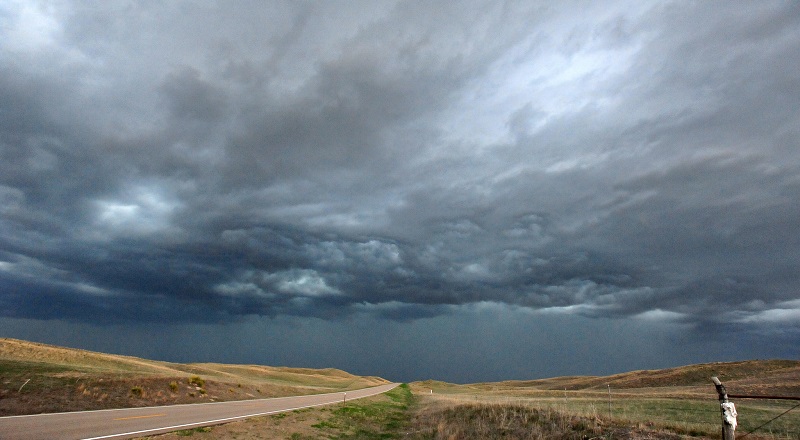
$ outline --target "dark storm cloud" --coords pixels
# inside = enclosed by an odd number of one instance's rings
[[[795,3],[546,5],[488,2],[470,6],[411,2],[239,4],[231,9],[177,2],[168,5],[12,4],[3,7],[0,70],[0,297],[5,317],[109,322],[162,320],[226,322],[248,315],[339,318],[362,313],[400,321],[431,317],[475,304],[496,304],[548,313],[666,320],[712,329],[715,319],[746,327],[763,320],[798,325],[800,194],[798,139],[800,16]],[[726,315],[710,313],[724,303]]]

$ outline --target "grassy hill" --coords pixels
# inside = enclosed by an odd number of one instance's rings
[[[389,382],[381,378],[357,376],[337,369],[315,369],[205,363],[182,364],[148,360],[134,357],[108,354],[4,338],[0,338],[0,416],[78,410],[233,400],[331,392],[374,386]]]
[[[722,381],[731,384],[754,378],[767,379],[773,377],[782,377],[796,383],[800,377],[800,362],[785,360],[757,360],[751,361],[700,364],[659,370],[640,370],[602,377],[564,377],[535,381],[503,382],[510,386],[533,386],[545,389],[565,389],[572,390],[594,388],[603,388],[609,385],[615,388],[627,389],[632,388],[669,387],[680,386],[708,386],[710,376],[717,376]]]
[[[784,360],[751,360],[749,361],[710,363],[655,370],[641,370],[606,376],[569,376],[535,380],[517,381],[508,381],[459,385],[431,380],[413,383],[412,387],[417,391],[431,390],[442,393],[454,394],[473,393],[490,394],[495,393],[505,395],[512,394],[546,396],[563,396],[564,390],[575,392],[580,391],[582,395],[607,392],[608,385],[617,393],[640,394],[657,394],[661,396],[694,397],[716,393],[709,377],[716,376],[724,383],[731,394],[779,395],[800,396],[800,361]]]

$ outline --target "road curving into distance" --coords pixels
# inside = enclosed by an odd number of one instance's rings
[[[383,393],[394,388],[399,384],[393,383],[375,387],[336,393],[226,402],[91,411],[0,417],[0,439],[7,440],[81,440],[124,439],[164,433],[182,429],[213,425],[255,416],[272,414],[297,409],[338,403],[347,400],[363,398]]]

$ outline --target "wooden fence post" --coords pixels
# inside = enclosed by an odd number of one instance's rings
[[[728,400],[728,395],[725,387],[716,376],[711,378],[716,388],[719,398],[722,417],[722,436],[723,440],[735,440],[735,431],[737,424],[737,414],[734,403]]]

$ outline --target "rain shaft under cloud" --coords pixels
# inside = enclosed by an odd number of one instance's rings
[[[797,343],[800,332],[800,148],[800,9],[795,2],[687,3],[384,2],[150,3],[11,2],[0,7],[0,315],[9,320],[137,325],[145,321],[226,325],[255,317],[337,321],[365,315],[376,324],[413,325],[486,307],[539,316],[670,323],[696,335],[717,336],[724,331]]]

